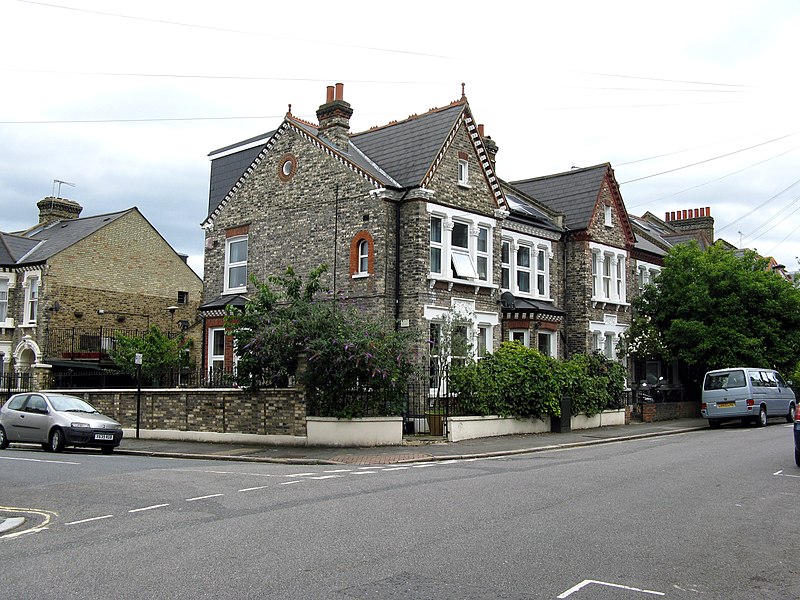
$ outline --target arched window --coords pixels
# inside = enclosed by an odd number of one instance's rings
[[[355,278],[366,277],[374,273],[374,245],[372,236],[368,231],[362,230],[355,235],[351,241],[350,250],[350,275]]]

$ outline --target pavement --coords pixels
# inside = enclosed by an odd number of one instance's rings
[[[445,438],[414,436],[405,437],[403,445],[375,447],[328,447],[276,445],[253,443],[227,443],[154,439],[137,439],[133,436],[125,436],[115,452],[121,454],[231,461],[340,465],[345,464],[374,465],[516,455],[550,450],[685,433],[709,428],[705,418],[690,418],[649,423],[633,422],[629,424],[568,432],[502,436],[455,442],[447,442]]]

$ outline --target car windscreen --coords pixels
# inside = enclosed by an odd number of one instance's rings
[[[704,385],[704,390],[710,390],[725,389],[745,387],[746,383],[744,371],[738,369],[729,371],[716,373],[708,373],[705,378]]]
[[[98,412],[91,405],[77,397],[69,396],[59,396],[51,395],[49,398],[51,404],[56,411],[69,411],[93,413]]]

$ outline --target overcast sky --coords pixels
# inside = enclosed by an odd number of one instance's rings
[[[354,108],[350,131],[357,132],[458,100],[462,81],[475,118],[499,146],[497,173],[505,180],[529,178],[607,162],[612,164],[630,215],[710,206],[718,235],[735,245],[754,248],[797,271],[800,252],[800,148],[798,60],[800,49],[800,1],[583,2],[363,1],[188,1],[0,0],[0,76],[0,231],[18,231],[37,223],[36,201],[57,191],[54,180],[62,180],[60,195],[80,202],[86,217],[136,206],[176,250],[190,255],[190,264],[202,275],[203,233],[199,226],[207,211],[210,151],[276,128],[291,102],[293,114],[314,122],[328,84],[344,82],[344,97]]]

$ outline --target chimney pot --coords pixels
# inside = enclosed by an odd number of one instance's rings
[[[711,212],[710,207],[706,207],[706,216],[710,217],[711,216]]]
[[[336,83],[335,86],[335,100],[343,100],[343,83]]]
[[[484,124],[479,124],[478,127],[478,131],[481,138],[485,137],[484,136]]]
[[[331,103],[334,99],[334,85],[329,85],[331,86],[327,86],[326,101],[326,103]]]

